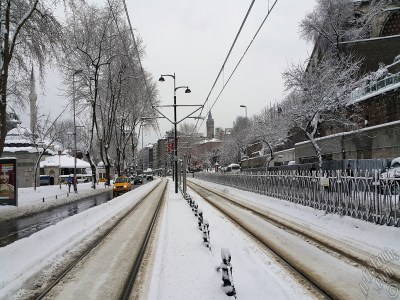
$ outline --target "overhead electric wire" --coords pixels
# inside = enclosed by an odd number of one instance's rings
[[[208,100],[219,78],[225,67],[225,65],[230,56],[231,53],[242,30],[247,19],[254,4],[255,0],[253,0],[250,5],[238,31],[233,42],[227,55],[224,61],[216,78],[209,92],[201,110],[199,114],[200,115],[202,114],[204,107]],[[198,119],[196,123],[196,128],[198,123]]]
[[[147,95],[149,100],[151,104],[153,104],[151,100],[150,91],[146,78],[145,72],[142,65],[138,49],[135,37],[131,23],[125,0],[122,0],[124,5],[124,8],[128,22],[129,28],[130,28],[130,32],[132,37],[134,46],[136,50],[136,52],[138,56],[138,60],[143,76],[146,88]],[[158,131],[159,136],[161,139],[161,133],[158,122],[156,119],[156,124]]]
[[[238,62],[235,67],[234,69],[228,78],[228,80],[224,84],[220,92],[207,113],[208,116],[208,114],[214,106],[217,101],[224,90],[226,86],[237,69],[244,57],[260,31],[271,12],[275,6],[278,0],[275,0],[271,8],[268,9],[268,12],[255,34]],[[200,128],[204,122],[204,118],[199,126],[199,130]],[[207,103],[209,95],[206,100],[206,101]],[[196,124],[196,128],[197,126],[197,125],[198,121]]]

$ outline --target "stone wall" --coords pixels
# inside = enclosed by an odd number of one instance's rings
[[[400,121],[396,121],[387,124],[375,126],[348,133],[338,134],[317,139],[317,143],[321,149],[321,152],[325,160],[360,159],[370,159],[389,158],[400,157]],[[296,161],[300,163],[312,160],[316,161],[315,151],[309,141],[295,144]]]

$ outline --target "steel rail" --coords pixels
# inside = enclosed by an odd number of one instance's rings
[[[127,280],[125,284],[123,295],[120,299],[125,300],[129,300],[133,289],[135,281],[139,272],[140,267],[142,264],[148,244],[150,238],[154,231],[154,227],[157,219],[159,215],[160,209],[164,201],[167,188],[166,184],[164,189],[159,202],[156,209],[151,222],[147,230],[146,235],[141,247],[138,255],[134,263],[131,271]]]
[[[263,211],[258,207],[237,202],[233,199],[215,190],[192,181],[187,184],[204,199],[210,204],[226,215],[222,208],[209,201],[208,199],[199,193],[199,188],[203,189],[212,194],[218,196],[223,199],[238,207],[248,211],[264,219],[270,223],[282,229],[282,228],[297,235],[306,240],[310,240],[324,249],[328,249],[339,254],[354,263],[363,266],[376,274],[382,275],[398,284],[400,281],[400,274],[398,266],[390,264],[391,272],[386,272],[388,271],[382,268],[378,268],[370,261],[371,255],[360,253],[363,250],[357,249],[358,252],[341,242],[336,240],[332,241],[327,240],[332,238],[305,228],[299,224],[293,225],[295,224],[281,219],[268,212]],[[304,278],[319,290],[331,298],[336,298],[335,296],[325,292],[324,287],[320,288],[316,282],[309,276],[299,269],[273,249],[272,249],[240,223],[227,214],[230,219],[253,236]]]
[[[70,271],[92,251],[106,238],[114,231],[114,229],[118,227],[126,217],[138,208],[141,203],[159,186],[165,180],[162,180],[151,190],[140,198],[136,204],[129,210],[118,219],[110,228],[106,230],[104,234],[93,241],[83,253],[66,266],[66,268],[57,276],[54,279],[39,295],[31,297],[31,299],[39,300],[44,298]]]

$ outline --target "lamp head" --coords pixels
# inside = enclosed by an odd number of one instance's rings
[[[165,80],[163,76],[162,75],[159,79],[160,82],[164,82]]]
[[[185,91],[185,93],[191,93],[191,90],[187,87]]]
[[[247,107],[244,105],[240,105],[240,107]]]

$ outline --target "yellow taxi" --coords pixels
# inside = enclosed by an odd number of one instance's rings
[[[114,197],[118,195],[126,192],[131,191],[132,187],[131,180],[130,178],[125,176],[120,176],[122,177],[118,177],[114,182],[113,187],[113,195]]]

